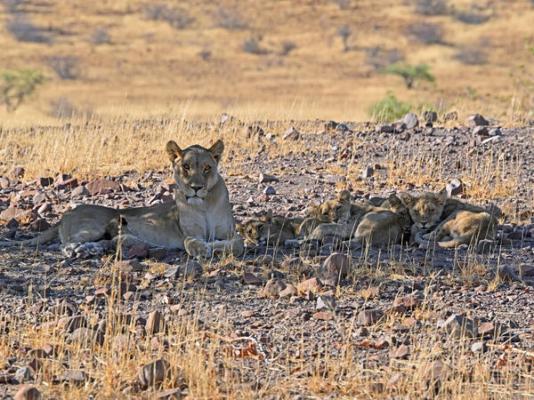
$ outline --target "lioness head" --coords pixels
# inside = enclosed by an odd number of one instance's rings
[[[312,207],[309,211],[309,215],[314,217],[319,221],[325,223],[330,223],[334,222],[339,223],[347,223],[350,217],[351,211],[351,200],[350,191],[344,190],[337,194],[337,199],[329,200],[317,206]]]
[[[169,141],[166,146],[166,150],[173,167],[174,174],[174,178],[180,192],[184,194],[189,204],[202,204],[208,194],[221,178],[218,172],[218,162],[220,161],[224,146],[223,141],[219,140],[208,149],[198,145],[194,145],[182,150],[174,141]]]
[[[415,196],[407,193],[399,193],[398,196],[402,202],[408,209],[413,223],[418,227],[424,229],[430,229],[439,223],[447,198],[447,192],[443,190],[437,193],[426,192]]]

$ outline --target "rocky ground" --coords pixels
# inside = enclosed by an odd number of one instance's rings
[[[47,396],[64,397],[54,387],[83,387],[97,397],[102,383],[87,363],[68,364],[73,357],[62,358],[63,367],[53,374],[45,372],[42,361],[60,357],[41,342],[13,333],[14,326],[37,330],[52,322],[58,328],[50,340],[109,342],[117,342],[106,327],[109,304],[129,318],[131,330],[119,333],[139,341],[156,336],[163,344],[167,338],[164,322],[194,320],[198,331],[217,336],[220,343],[233,343],[233,363],[219,366],[215,378],[218,397],[240,397],[235,393],[260,393],[263,398],[337,398],[340,394],[384,397],[411,396],[403,384],[406,375],[399,366],[427,362],[430,368],[459,368],[451,346],[457,346],[466,360],[476,360],[491,371],[484,382],[488,391],[502,384],[515,399],[534,393],[531,369],[534,361],[534,127],[504,129],[473,116],[469,126],[458,128],[432,127],[432,115],[416,123],[409,114],[402,123],[389,125],[341,124],[320,121],[282,124],[284,130],[271,132],[270,123],[253,124],[245,133],[258,144],[258,151],[239,161],[229,148],[226,161],[238,165],[226,179],[238,222],[269,209],[284,215],[301,215],[309,204],[331,197],[339,187],[350,187],[354,196],[381,196],[398,189],[428,189],[451,183],[449,189],[459,196],[480,204],[494,203],[504,211],[498,237],[514,240],[510,247],[494,243],[486,251],[427,249],[399,245],[388,249],[359,249],[327,243],[314,254],[305,254],[296,246],[250,246],[242,259],[207,260],[199,263],[178,252],[138,247],[125,249],[122,262],[114,262],[114,255],[87,251],[65,255],[56,243],[36,249],[0,249],[0,278],[1,326],[6,339],[0,340],[0,396],[14,395],[23,384],[32,384]],[[0,180],[1,238],[28,238],[57,221],[64,211],[75,204],[90,203],[119,207],[148,205],[172,200],[170,171],[133,172],[86,182],[68,175],[26,181],[23,168]],[[118,390],[126,396],[143,398],[151,384],[139,378],[119,380]],[[358,371],[360,389],[342,383],[351,376],[346,370],[342,376],[329,362],[342,359]],[[179,393],[200,399],[193,384],[186,381],[173,392],[157,392],[164,398],[179,398]],[[427,382],[411,395],[431,396],[437,388]],[[461,379],[477,383],[468,370]],[[466,393],[465,385],[448,393]],[[234,377],[234,386],[227,385],[228,373]],[[310,385],[311,378],[321,380],[321,385]],[[334,385],[324,370],[332,370]],[[148,347],[146,354],[162,355]],[[331,279],[333,270],[341,279]],[[506,367],[522,373],[505,372]],[[121,284],[112,279],[119,274]]]

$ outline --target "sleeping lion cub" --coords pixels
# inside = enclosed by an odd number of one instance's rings
[[[411,231],[413,241],[427,246],[430,240],[435,240],[440,247],[449,248],[458,246],[462,244],[473,244],[483,239],[493,239],[495,235],[495,227],[497,222],[493,212],[488,212],[483,208],[459,201],[459,200],[447,197],[447,193],[444,189],[438,193],[426,192],[416,195],[404,193],[398,195],[409,211],[413,224]]]
[[[173,141],[169,141],[166,146],[166,151],[171,162],[177,187],[175,194],[175,201],[147,207],[118,209],[94,205],[82,205],[64,214],[60,222],[34,239],[18,242],[0,242],[0,247],[21,245],[26,246],[37,246],[59,238],[63,246],[111,239],[115,242],[145,243],[151,246],[173,249],[185,249],[190,256],[209,257],[214,253],[231,251],[234,255],[241,255],[244,250],[243,239],[236,233],[234,218],[227,188],[218,171],[218,165],[225,145],[219,140],[208,149],[195,145],[182,149]]]

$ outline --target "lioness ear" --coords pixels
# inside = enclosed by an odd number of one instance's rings
[[[181,158],[183,153],[182,149],[178,146],[176,142],[171,140],[167,142],[166,147],[166,151],[168,154],[170,161],[173,162],[175,161],[177,157]]]
[[[224,144],[222,140],[218,139],[209,149],[209,153],[210,152],[217,163],[220,161],[224,148]]]

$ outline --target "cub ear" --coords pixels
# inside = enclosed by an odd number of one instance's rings
[[[217,163],[220,161],[224,148],[224,144],[222,140],[218,139],[209,149],[209,153],[210,152]]]
[[[414,203],[414,197],[408,193],[404,192],[400,192],[396,194],[396,196],[401,202],[404,206],[408,207]]]
[[[449,196],[448,192],[447,191],[446,187],[445,187],[439,191],[438,194],[439,200],[445,202]]]
[[[340,192],[339,191],[337,198],[338,196],[338,200],[342,202],[350,202],[351,198],[350,192],[348,190],[344,190]]]
[[[168,155],[171,162],[175,161],[177,157],[182,157],[183,152],[181,148],[179,147],[175,141],[172,140],[167,142],[166,147],[166,151]]]

